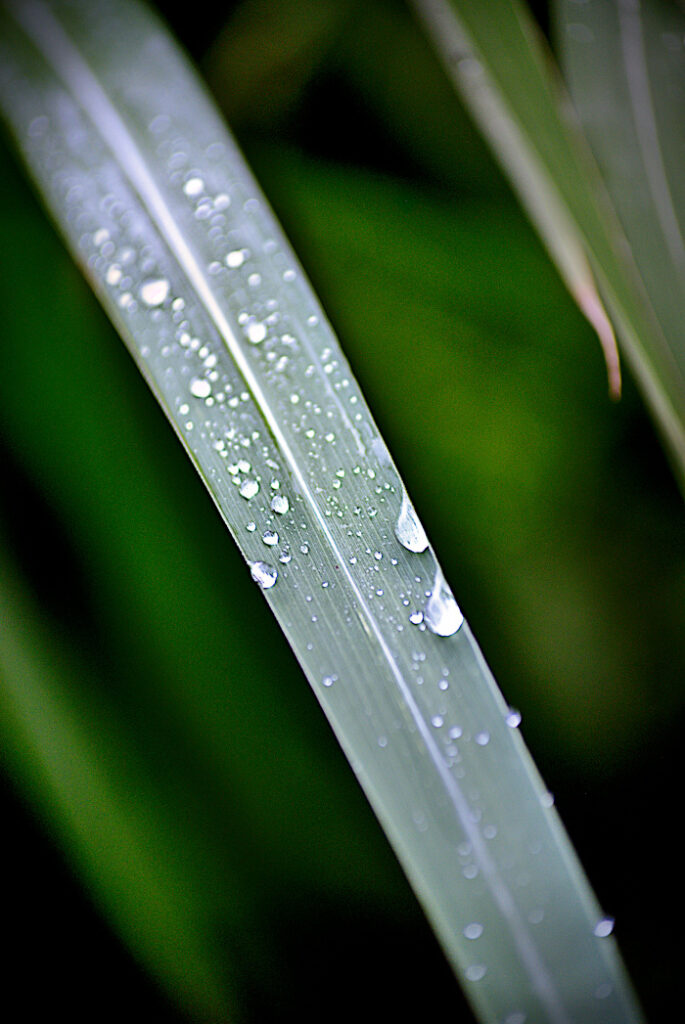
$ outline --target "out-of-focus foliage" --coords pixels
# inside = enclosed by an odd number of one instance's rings
[[[4,485],[0,516],[9,597],[0,642],[3,759],[12,787],[38,811],[52,839],[103,915],[184,1009],[163,1001],[96,929],[85,902],[31,965],[37,977],[64,977],[80,960],[124,1008],[149,1005],[149,1020],[218,1019],[224,1002],[245,1021],[344,1019],[381,1013],[403,1020],[427,998],[466,1022],[471,1018],[317,706],[256,590],[246,590],[240,558],[144,384],[4,152],[0,172],[2,355],[0,418]],[[402,6],[329,1],[314,13],[298,3],[244,0],[223,24],[203,8],[167,10],[179,35],[207,65],[209,76],[266,191],[319,291],[453,585],[508,699],[523,710],[523,729],[604,906],[618,917],[617,934],[650,1020],[667,1019],[678,938],[667,913],[675,854],[646,855],[652,822],[670,820],[670,779],[683,718],[685,555],[682,504],[631,381],[619,406],[607,403],[600,351]],[[44,875],[68,886],[60,862],[37,858],[27,845],[14,928],[40,933],[60,905],[53,890],[30,902]],[[38,722],[48,747],[28,747],[21,721]],[[71,1009],[71,1020],[93,1019],[92,1002]],[[71,793],[79,810],[70,820],[62,811]],[[17,941],[16,961],[30,958],[24,942]],[[11,798],[12,820],[28,830]],[[234,27],[244,72],[237,74]]]

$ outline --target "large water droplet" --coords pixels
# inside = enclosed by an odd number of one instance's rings
[[[428,538],[405,491],[403,496],[401,510],[395,528],[395,534],[400,543],[408,550],[415,553],[422,553],[428,546]]]
[[[424,620],[427,626],[434,634],[445,637],[455,634],[463,624],[464,618],[458,605],[439,568],[436,573],[432,594],[427,601],[424,611]]]
[[[170,287],[168,280],[162,278],[160,279],[151,279],[143,283],[140,290],[140,297],[145,304],[149,306],[154,307],[162,305],[166,299],[169,293]]]
[[[251,575],[253,580],[263,589],[269,589],[274,586],[278,578],[278,571],[273,567],[262,561],[257,561],[250,564]]]
[[[245,479],[240,486],[239,492],[244,499],[249,500],[257,494],[259,490],[259,483],[253,479]]]
[[[287,497],[282,494],[275,494],[271,501],[271,509],[277,514],[282,515],[287,513],[289,509],[289,502]]]

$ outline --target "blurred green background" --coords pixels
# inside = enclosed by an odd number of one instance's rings
[[[5,145],[0,156],[2,363],[0,374],[0,735],[10,946],[4,998],[19,997],[23,1021],[65,1011],[73,1022],[115,1012],[138,1021],[333,1021],[381,1016],[405,1021],[431,1007],[465,1023],[474,1019],[307,685],[212,505],[129,357],[71,263]],[[599,345],[562,285],[403,4],[392,0],[244,0],[217,8],[201,1],[159,6],[200,66],[315,285],[506,699],[523,711],[523,731],[604,908],[617,917],[616,934],[650,1021],[670,1021],[684,945],[672,902],[682,889],[675,831],[676,787],[682,773],[685,559],[683,502],[628,370],[622,401],[609,403]]]

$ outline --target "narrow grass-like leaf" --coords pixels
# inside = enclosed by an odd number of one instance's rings
[[[562,102],[560,85],[531,16],[519,0],[499,0],[485,5],[475,0],[414,0],[414,4],[426,23],[450,75],[492,147],[581,309],[597,329],[608,359],[610,378],[615,379],[610,325],[593,284],[594,277],[616,323],[623,346],[670,448],[682,484],[685,461],[685,395],[682,373],[674,359],[664,329],[648,299],[640,275],[591,156],[580,135],[568,105]]]
[[[59,226],[194,462],[299,660],[479,1015],[487,1021],[626,1022],[640,1019],[613,940],[517,730],[518,718],[503,702],[447,583],[359,389],[301,270],[228,133],[182,58],[150,13],[133,3],[27,2],[9,4],[2,26],[0,97],[17,140]],[[269,637],[255,637],[255,655],[268,660]]]
[[[682,41],[685,35],[685,16],[679,5],[651,1],[638,4],[621,0],[611,4],[592,2],[581,4],[560,1],[556,5],[561,56],[571,95],[626,235],[672,359],[674,382],[683,390],[685,378],[685,345],[683,341],[683,311],[685,307],[685,268],[683,164],[684,143],[682,115],[685,98],[685,52]]]

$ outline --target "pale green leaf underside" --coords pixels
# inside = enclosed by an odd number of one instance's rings
[[[509,713],[453,598],[349,368],[300,268],[228,133],[183,58],[151,15],[131,2],[96,4],[81,0],[48,5],[28,2],[9,5],[0,46],[0,98],[20,147],[64,236],[117,326],[212,495],[250,570],[289,640],[478,1013],[487,1021],[612,1022],[640,1019],[614,945],[589,887]],[[269,637],[255,637],[255,657],[269,658]]]
[[[663,381],[663,387],[673,386],[685,394],[685,342],[683,336],[683,311],[685,307],[685,243],[682,236],[685,201],[683,108],[685,101],[685,16],[677,4],[654,0],[641,4],[620,0],[610,4],[597,2],[578,3],[561,2],[556,3],[562,61],[572,98],[616,209],[671,356],[670,381]]]
[[[527,9],[519,0],[413,0],[428,27],[450,75],[502,165],[576,300],[602,337],[607,325],[594,288],[590,266],[617,328],[625,353],[648,399],[657,422],[669,446],[682,484],[685,467],[685,395],[682,373],[669,342],[666,323],[652,305],[639,270],[590,155],[551,71],[551,64]],[[602,8],[614,8],[615,4],[597,4]],[[603,51],[595,60],[604,61]]]

